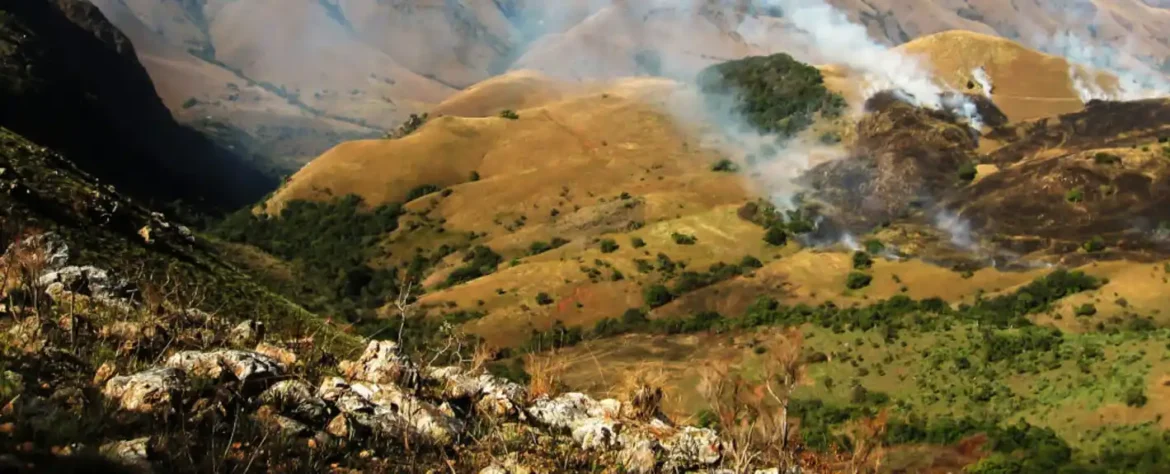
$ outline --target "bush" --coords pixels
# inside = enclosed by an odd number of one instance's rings
[[[1142,407],[1149,401],[1142,386],[1134,386],[1126,391],[1124,398],[1126,405],[1132,407]]]
[[[406,196],[406,201],[409,202],[417,199],[429,194],[437,192],[441,190],[439,186],[431,184],[424,184],[411,189]]]
[[[1084,198],[1084,192],[1082,187],[1076,187],[1066,192],[1065,197],[1066,201],[1074,203],[1082,202]]]
[[[853,271],[847,276],[846,287],[854,290],[863,288],[869,286],[872,280],[872,276],[861,272]]]
[[[1085,303],[1077,307],[1074,312],[1076,316],[1086,317],[1095,315],[1097,312],[1095,305],[1089,303]]]
[[[535,300],[538,305],[551,305],[554,301],[547,292],[541,292],[536,295]]]
[[[682,245],[692,245],[696,243],[697,239],[693,235],[689,235],[675,232],[671,236],[673,241],[677,244]]]
[[[764,236],[764,241],[773,246],[782,246],[786,245],[788,238],[788,232],[780,226],[774,225],[769,227]]]
[[[872,267],[873,261],[869,254],[863,251],[857,251],[853,253],[852,260],[852,264],[853,268],[859,270],[868,269]]]
[[[464,265],[457,268],[448,275],[445,283],[450,286],[469,281],[495,272],[503,258],[487,246],[477,245],[470,250],[463,258]]]
[[[886,247],[880,240],[876,239],[867,239],[864,244],[867,252],[872,255],[876,255],[880,254],[885,251]]]
[[[1100,236],[1095,236],[1084,243],[1081,247],[1087,252],[1092,253],[1101,251],[1105,249],[1106,245],[1104,239]]]
[[[743,257],[740,262],[739,266],[745,268],[762,268],[764,263],[754,256],[749,255]]]
[[[472,171],[469,176],[469,181],[474,182],[479,181],[481,178],[478,172],[476,171]]]
[[[735,99],[734,111],[743,115],[751,125],[764,132],[792,136],[810,126],[818,112],[826,116],[838,116],[845,107],[844,99],[825,88],[820,72],[814,67],[797,61],[787,54],[781,53],[763,57],[751,57],[722,63],[708,67],[698,74],[698,84],[709,100],[719,101],[729,94]]]
[[[1095,163],[1099,165],[1112,165],[1117,164],[1121,162],[1121,158],[1118,156],[1113,154],[1102,152],[1100,152],[1095,154],[1093,158]]]
[[[602,253],[610,253],[614,252],[621,247],[612,239],[604,239],[600,241],[600,249]]]
[[[651,308],[656,308],[662,306],[671,302],[674,297],[669,290],[664,285],[656,284],[647,288],[644,292],[644,301],[647,306]]]
[[[645,242],[642,238],[638,237],[632,237],[631,240],[631,244],[633,248],[641,248],[646,246]]]
[[[499,117],[506,119],[512,120],[516,120],[520,117],[516,112],[510,109],[505,109],[499,113]]]
[[[968,162],[961,165],[958,171],[958,175],[960,180],[968,182],[974,180],[977,175],[977,169],[975,164]]]
[[[719,172],[730,172],[732,173],[740,171],[738,165],[728,159],[721,159],[712,166],[712,171]]]

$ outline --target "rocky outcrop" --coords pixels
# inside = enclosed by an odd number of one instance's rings
[[[218,379],[229,373],[236,380],[246,383],[273,379],[284,375],[285,369],[279,362],[267,356],[255,352],[232,350],[221,350],[211,352],[185,351],[174,354],[166,362],[166,366],[172,368],[181,370],[191,376]]]
[[[122,411],[153,414],[169,414],[174,411],[181,393],[185,388],[183,372],[172,368],[157,368],[131,375],[113,377],[107,382],[103,391],[103,395],[117,405]]]

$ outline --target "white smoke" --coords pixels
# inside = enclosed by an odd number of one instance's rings
[[[844,13],[822,0],[759,0],[764,8],[779,7],[800,32],[817,55],[824,61],[846,66],[863,77],[862,95],[867,99],[877,92],[892,90],[899,92],[901,97],[916,105],[932,109],[947,109],[968,120],[972,128],[981,129],[982,121],[974,104],[966,96],[940,85],[915,56],[905,54],[873,40],[864,26],[851,22]]]
[[[970,222],[949,211],[943,210],[935,214],[934,221],[935,227],[947,233],[950,237],[951,243],[957,247],[971,252],[978,253],[979,247],[976,236],[972,231],[970,226]]]
[[[991,99],[993,87],[992,80],[983,67],[979,67],[972,70],[972,75],[975,81],[980,85],[984,96],[989,99]]]
[[[1070,64],[1069,75],[1074,88],[1083,102],[1095,99],[1104,100],[1138,100],[1170,95],[1170,82],[1164,74],[1145,64],[1127,51],[1126,44],[1120,48],[1092,43],[1071,32],[1063,32],[1049,37],[1038,35],[1032,39],[1032,46],[1038,50],[1065,58]],[[1117,78],[1116,87],[1111,90],[1101,86],[1096,77],[1098,72],[1106,72]]]

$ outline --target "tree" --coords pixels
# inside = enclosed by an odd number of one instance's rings
[[[847,288],[855,290],[869,286],[872,280],[872,276],[861,272],[853,271],[848,274],[846,284]]]
[[[873,260],[867,252],[861,251],[855,251],[852,257],[852,265],[854,269],[861,270],[871,268],[873,264]]]
[[[786,245],[788,237],[787,231],[780,226],[774,225],[769,227],[764,236],[764,241],[773,246],[782,246]]]
[[[551,305],[554,301],[547,292],[541,292],[536,295],[535,300],[538,305]]]
[[[644,300],[647,306],[651,308],[656,308],[664,305],[672,301],[674,297],[671,293],[668,288],[661,284],[656,284],[647,288],[644,292]]]
[[[604,239],[600,241],[600,250],[604,253],[610,253],[614,252],[621,247],[612,239]]]
[[[974,163],[967,162],[961,165],[958,171],[958,175],[960,180],[967,182],[974,180],[977,175],[977,169]]]
[[[631,244],[633,248],[641,248],[647,245],[645,242],[642,238],[638,237],[632,237],[631,240]]]

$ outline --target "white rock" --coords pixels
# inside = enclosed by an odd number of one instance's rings
[[[113,276],[106,270],[92,266],[65,266],[57,269],[44,272],[38,278],[37,282],[42,288],[46,288],[56,283],[63,285],[63,289],[67,291],[98,298],[113,299],[119,298],[128,287],[128,283],[121,279]]]
[[[428,378],[442,384],[442,397],[449,399],[460,399],[469,398],[475,401],[476,410],[480,413],[496,416],[515,415],[527,396],[527,390],[518,384],[487,374],[476,376],[466,374],[460,367],[452,367],[430,368],[427,373]]]
[[[707,466],[718,463],[722,456],[723,446],[722,442],[715,431],[707,428],[697,428],[688,426],[682,428],[661,443],[666,452],[667,466],[676,469],[683,469],[692,467]]]
[[[418,369],[409,359],[400,353],[398,345],[391,341],[371,341],[360,358],[356,361],[343,361],[338,365],[342,372],[348,379],[377,383],[399,383],[410,384],[414,382],[418,374]]]
[[[604,416],[605,412],[600,404],[585,394],[573,392],[559,395],[556,399],[543,396],[535,401],[526,411],[537,421],[548,426],[563,429],[570,429],[576,420],[592,417]]]
[[[617,459],[626,472],[634,474],[649,474],[656,471],[657,453],[661,448],[657,441],[648,437],[631,438],[624,433],[618,437],[622,448]]]
[[[229,333],[229,341],[235,344],[246,346],[254,344],[263,339],[265,328],[262,322],[254,320],[248,320],[240,323],[231,329]]]
[[[618,446],[618,434],[621,428],[621,423],[609,418],[586,418],[576,420],[571,430],[572,438],[584,449],[602,450]]]
[[[144,472],[148,472],[151,468],[149,461],[149,449],[150,439],[145,437],[135,439],[111,442],[99,447],[99,453],[103,456],[124,465],[135,468]]]
[[[312,387],[300,380],[283,380],[266,389],[259,397],[262,403],[275,407],[280,413],[302,421],[318,424],[322,424],[327,421],[332,413],[328,404],[323,400],[315,395]]]
[[[354,422],[384,435],[393,435],[410,432],[436,444],[447,445],[453,443],[463,427],[459,421],[443,413],[442,409],[415,397],[395,385],[357,382],[348,384],[338,377],[330,377],[323,381],[319,393],[322,398],[332,402]]]
[[[169,413],[173,411],[175,402],[183,387],[183,373],[173,368],[157,368],[131,375],[114,377],[107,381],[103,391],[104,396],[117,403],[120,408],[127,411],[146,413]]]
[[[210,352],[186,351],[177,353],[168,358],[165,365],[169,367],[183,370],[189,375],[200,377],[219,378],[225,369],[242,382],[246,382],[282,376],[285,368],[278,362],[270,357],[255,352],[234,350],[219,350]]]

